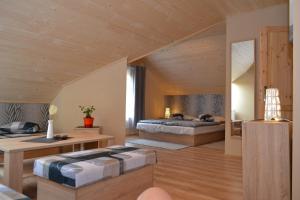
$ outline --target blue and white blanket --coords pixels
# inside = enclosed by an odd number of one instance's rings
[[[148,165],[156,163],[156,155],[154,150],[140,149],[132,147],[115,146],[103,149],[97,149],[75,152],[51,156],[41,158],[35,161],[34,168],[34,174],[58,183],[77,188],[100,180],[121,175],[129,171]]]

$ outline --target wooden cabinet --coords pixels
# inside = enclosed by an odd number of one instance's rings
[[[243,136],[242,140],[243,162],[243,176],[244,200],[290,200],[291,164],[291,123],[287,122],[276,122],[254,121],[243,123]]]
[[[292,96],[293,90],[292,86],[293,78],[293,69],[292,65],[293,61],[292,55],[293,55],[292,49],[292,44],[289,42],[288,37],[289,32],[288,27],[267,27],[260,33],[260,54],[259,59],[260,59],[257,77],[258,99],[257,112],[258,118],[263,119],[264,117],[264,107],[265,87],[274,87],[279,89],[281,105],[282,109],[282,117],[287,119],[292,120],[292,107],[293,103],[292,101],[293,97]]]

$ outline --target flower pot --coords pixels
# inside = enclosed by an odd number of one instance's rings
[[[92,128],[93,127],[93,123],[94,119],[93,117],[85,117],[84,120],[84,127],[87,128]]]

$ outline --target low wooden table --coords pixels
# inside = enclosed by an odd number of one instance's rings
[[[69,136],[72,137],[66,140],[63,140],[52,143],[25,142],[23,141],[41,137],[46,135],[39,135],[27,137],[14,138],[6,139],[0,139],[0,150],[4,152],[4,184],[13,189],[19,192],[22,192],[23,186],[22,188],[23,176],[23,170],[24,152],[29,151],[38,150],[42,150],[55,147],[62,147],[71,145],[82,144],[92,142],[98,142],[98,147],[102,147],[112,145],[114,141],[114,137],[109,135],[89,134],[79,133],[75,133]]]

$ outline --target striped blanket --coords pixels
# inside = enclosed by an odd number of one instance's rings
[[[38,124],[37,123],[29,122],[14,122],[0,126],[0,131],[4,132],[8,134],[27,134],[38,133],[40,130],[40,128]]]
[[[8,187],[1,184],[0,185],[0,199],[3,200],[30,200],[29,198],[24,195],[17,192],[9,188]]]
[[[35,161],[34,168],[34,174],[58,183],[77,188],[103,179],[119,176],[129,171],[148,165],[156,163],[156,156],[155,151],[151,150],[134,148],[135,147],[113,146],[105,149],[97,149],[75,152],[41,158]]]

